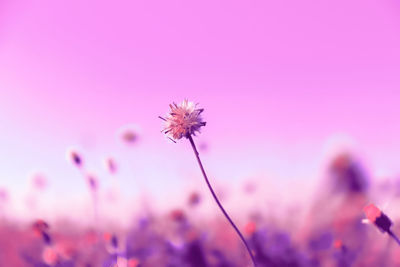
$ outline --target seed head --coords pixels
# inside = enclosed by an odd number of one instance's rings
[[[205,109],[198,109],[196,104],[185,99],[181,104],[177,105],[176,103],[170,104],[170,111],[165,118],[159,117],[165,121],[165,127],[162,131],[166,134],[173,140],[178,140],[183,137],[187,137],[191,135],[195,135],[196,132],[200,132],[200,127],[207,125],[202,119],[201,114]]]

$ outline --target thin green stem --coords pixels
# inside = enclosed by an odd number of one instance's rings
[[[197,159],[197,161],[202,172],[203,176],[212,195],[215,201],[226,218],[239,236],[241,240],[244,244],[250,256],[254,266],[256,266],[256,262],[252,252],[250,248],[245,239],[237,227],[227,213],[218,199],[209,181],[201,161],[196,147],[192,137],[193,136],[189,135],[186,137],[188,138],[190,142],[194,152]]]

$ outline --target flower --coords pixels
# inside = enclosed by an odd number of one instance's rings
[[[42,257],[45,264],[52,266],[56,265],[59,256],[58,256],[57,252],[54,248],[50,247],[45,247],[42,253]]]
[[[386,214],[385,214],[378,208],[373,204],[370,204],[365,207],[364,206],[364,211],[369,221],[370,221],[376,225],[382,232],[389,232],[392,225],[392,222]]]
[[[374,204],[370,204],[364,207],[364,211],[367,217],[370,222],[375,223],[376,219],[381,216],[382,213],[379,208],[377,208]]]
[[[37,219],[32,225],[32,227],[35,232],[39,232],[40,233],[48,230],[49,228],[49,227],[48,223],[41,219]]]
[[[206,122],[202,121],[201,114],[205,109],[198,109],[196,104],[185,99],[181,104],[178,105],[175,103],[169,105],[171,110],[170,111],[165,119],[161,117],[159,117],[165,121],[165,127],[162,131],[166,134],[173,140],[178,140],[183,137],[187,137],[191,135],[195,135],[196,132],[200,132],[200,127],[205,126]]]
[[[81,168],[83,165],[83,160],[80,154],[74,149],[69,149],[67,152],[67,156],[66,154],[67,160],[68,160],[73,163],[73,164],[79,168]]]
[[[96,191],[98,188],[98,181],[95,175],[90,173],[88,173],[86,177],[87,181],[89,186],[92,191]]]
[[[109,157],[107,158],[106,158],[104,162],[105,166],[107,169],[111,174],[115,174],[117,171],[117,165],[114,159],[110,157]]]
[[[191,206],[196,206],[201,201],[201,197],[200,197],[199,193],[195,192],[192,192],[189,197],[188,204]]]
[[[118,131],[118,139],[122,140],[125,144],[130,145],[136,144],[138,142],[140,134],[140,127],[134,124],[128,124],[130,125],[125,125],[121,127]]]

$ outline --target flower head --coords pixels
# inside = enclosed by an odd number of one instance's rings
[[[36,232],[39,232],[40,233],[48,230],[49,228],[49,227],[48,223],[41,219],[37,219],[32,225],[32,229]]]
[[[95,191],[99,188],[97,187],[99,186],[97,177],[95,175],[91,173],[87,173],[86,175],[86,179],[90,189],[94,192]]]
[[[129,125],[125,125],[118,130],[118,139],[122,140],[125,144],[129,145],[133,145],[137,143],[140,137],[140,128],[138,125],[130,124]]]
[[[183,137],[187,137],[191,135],[195,135],[196,132],[200,132],[200,127],[205,126],[206,122],[202,121],[201,114],[204,109],[199,109],[195,107],[198,105],[185,99],[181,104],[177,105],[176,103],[170,104],[170,111],[165,119],[160,117],[161,119],[165,120],[165,127],[163,131],[166,134],[173,140],[178,140]]]
[[[392,222],[386,214],[385,214],[378,208],[373,204],[369,204],[368,206],[364,207],[364,211],[369,221],[370,221],[376,225],[382,232],[389,232],[392,225]]]
[[[188,204],[191,206],[195,206],[200,203],[201,199],[201,198],[200,194],[196,192],[192,192],[189,197]]]
[[[370,222],[375,223],[376,219],[381,216],[382,213],[380,209],[378,208],[373,204],[370,204],[366,206],[365,205],[364,209],[363,209],[367,217]]]
[[[114,159],[110,157],[109,157],[107,158],[106,158],[104,162],[105,166],[107,169],[111,174],[115,174],[117,171],[117,165]]]
[[[69,149],[67,152],[67,156],[66,154],[67,160],[68,160],[73,163],[73,164],[79,168],[81,168],[83,165],[83,160],[81,155],[74,149]]]

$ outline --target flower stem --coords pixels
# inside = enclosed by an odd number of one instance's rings
[[[250,248],[245,239],[237,227],[227,213],[218,199],[208,179],[199,156],[199,154],[195,145],[195,144],[191,135],[188,135],[187,138],[188,138],[190,142],[194,152],[197,159],[197,161],[202,172],[203,176],[212,195],[215,201],[226,218],[239,236],[240,238],[244,244],[250,256],[254,266],[256,266],[256,264],[255,259],[252,253]]]
[[[398,243],[396,244],[400,245],[400,241],[398,237],[390,230],[389,229],[388,234]]]

